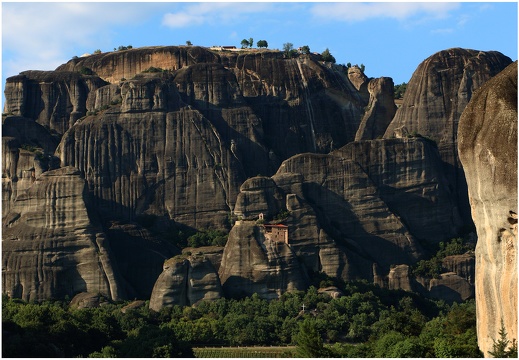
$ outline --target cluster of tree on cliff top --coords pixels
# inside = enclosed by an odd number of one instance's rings
[[[3,298],[2,307],[3,340],[2,355],[8,357],[188,357],[193,355],[192,348],[202,346],[292,345],[297,348],[287,348],[284,356],[320,357],[481,357],[476,338],[475,304],[473,300],[462,304],[447,305],[441,301],[426,300],[408,292],[387,290],[365,282],[338,284],[344,296],[335,299],[320,293],[312,286],[305,292],[284,293],[278,300],[261,300],[257,295],[239,300],[222,298],[211,302],[201,302],[195,307],[168,306],[159,312],[150,311],[147,302],[141,307],[121,310],[129,303],[107,303],[98,308],[82,309],[73,308],[64,302],[46,302],[38,304]],[[503,356],[517,356],[517,346],[503,333],[502,339],[496,340],[495,352]],[[331,280],[324,280],[323,286]]]

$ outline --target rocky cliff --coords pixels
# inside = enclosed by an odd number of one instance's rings
[[[81,178],[79,170],[69,167],[48,171],[39,176],[27,190],[18,194],[9,212],[3,217],[2,248],[2,280],[4,292],[13,297],[36,301],[51,298],[71,297],[78,292],[100,292],[113,299],[122,299],[126,297],[117,266],[101,228],[94,223],[89,215],[84,195],[87,190],[85,181]]]
[[[55,219],[59,233],[49,233],[41,219],[26,237],[35,208],[48,206],[48,199],[69,198],[67,187],[41,185],[49,181],[77,182],[72,209],[84,208],[88,216],[88,249],[81,264],[102,264],[76,276],[72,288],[56,290],[62,269],[34,282],[24,280],[23,288],[38,288],[35,298],[58,297],[71,292],[100,292],[114,298],[153,298],[157,308],[176,302],[191,304],[219,293],[202,279],[217,279],[211,269],[199,279],[190,275],[190,269],[207,269],[210,265],[218,272],[223,292],[235,297],[257,292],[270,299],[283,291],[305,288],[312,273],[321,272],[344,279],[384,279],[395,264],[412,264],[427,255],[426,246],[454,237],[468,222],[459,211],[464,205],[452,200],[458,193],[443,157],[443,145],[420,137],[374,140],[398,125],[399,116],[413,123],[412,116],[395,114],[391,78],[370,79],[357,67],[347,68],[322,61],[318,55],[302,55],[287,60],[281,52],[268,50],[212,51],[202,47],[175,47],[153,47],[93,55],[72,60],[53,71],[28,71],[7,79],[3,123],[2,185],[4,233],[18,240],[1,249],[9,267],[4,269],[4,280],[13,295],[34,298],[20,288],[18,278],[31,279],[44,268],[45,263],[17,257],[15,243],[37,249],[33,256],[39,258],[55,250],[47,250],[64,239],[72,239],[73,225]],[[443,67],[423,71],[433,80],[440,74],[464,74],[461,88],[475,88],[479,80],[491,77],[508,59],[497,53],[476,53],[459,49],[436,55]],[[192,260],[173,261],[180,251],[166,240],[172,232],[207,228],[232,230],[223,253],[206,254],[202,263]],[[262,213],[269,220],[283,221],[289,231],[289,244],[271,243],[252,222]],[[425,104],[418,117],[425,115],[447,125],[457,117],[450,107],[440,114]],[[71,268],[76,266],[74,246],[59,245]],[[441,90],[453,96],[459,76],[454,76],[455,82]],[[177,283],[170,278],[180,270],[184,279]],[[231,229],[231,220],[239,217],[244,221]],[[422,95],[433,98],[439,94],[420,90]],[[39,194],[26,201],[32,190]]]
[[[289,228],[289,246],[304,263],[308,271],[321,271],[333,277],[340,277],[346,280],[361,278],[374,279],[372,268],[375,263],[381,273],[388,273],[390,265],[402,263],[412,264],[425,255],[422,244],[434,245],[439,239],[448,239],[456,235],[462,225],[456,205],[451,199],[449,186],[442,171],[442,163],[434,144],[422,139],[390,139],[374,141],[353,142],[328,155],[308,154],[297,155],[285,161],[273,177],[252,177],[243,184],[235,206],[235,214],[244,219],[256,220],[261,213],[266,219],[277,219],[281,213],[283,222]]]
[[[470,211],[468,205],[466,182],[458,156],[457,144],[458,124],[460,116],[477,89],[511,63],[511,59],[498,52],[492,51],[487,52],[468,49],[453,48],[436,53],[426,59],[418,66],[408,84],[402,105],[397,111],[385,133],[384,138],[421,135],[436,142],[442,159],[445,163],[447,178],[454,190],[454,195],[465,223],[470,222]]]
[[[488,352],[492,350],[493,340],[498,340],[502,321],[507,332],[509,340],[517,339],[517,300],[518,269],[517,264],[517,124],[517,61],[483,85],[475,94],[462,115],[459,125],[459,154],[467,179],[472,215],[477,228],[478,240],[476,250],[476,295],[478,342],[481,350],[488,356]]]

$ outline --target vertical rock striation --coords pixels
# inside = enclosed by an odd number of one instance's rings
[[[510,340],[518,338],[517,329],[518,324],[517,307],[518,302],[517,229],[517,165],[517,95],[517,61],[483,85],[475,94],[461,117],[459,127],[459,154],[467,180],[472,213],[478,236],[476,251],[476,297],[478,344],[487,357],[492,349],[493,341],[498,339],[502,320]]]
[[[251,295],[257,293],[261,298],[271,299],[279,297],[284,292],[294,290],[304,290],[307,286],[307,281],[304,273],[294,253],[287,244],[270,240],[265,238],[263,228],[250,221],[237,221],[231,231],[222,257],[222,261],[219,271],[219,275],[224,293],[227,297],[238,298]]]
[[[101,293],[113,299],[121,299],[126,296],[121,286],[121,280],[104,233],[90,218],[85,201],[86,197],[86,184],[77,169],[67,167],[61,169],[44,172],[24,193],[19,193],[10,211],[3,219],[2,250],[2,277],[3,289],[12,297],[38,301],[53,298],[73,297],[77,292],[88,292]]]
[[[65,133],[78,119],[86,115],[86,102],[89,92],[107,84],[97,76],[89,75],[82,75],[78,72],[31,71],[25,71],[19,75],[8,78],[6,82],[5,91],[6,100],[4,108],[4,113],[21,116],[35,120],[40,124],[61,135]]]
[[[159,311],[164,307],[176,305],[187,306],[194,305],[203,300],[213,300],[222,297],[222,289],[217,272],[209,260],[203,255],[199,255],[187,256],[181,255],[165,261],[162,272],[155,283],[153,289],[150,300],[150,310]]]
[[[453,48],[438,52],[423,61],[415,71],[407,86],[402,105],[396,112],[395,116],[385,133],[384,138],[420,135],[431,139],[438,144],[438,149],[447,169],[448,180],[455,192],[453,194],[458,202],[462,218],[466,224],[470,224],[471,220],[468,204],[466,182],[458,156],[458,124],[460,116],[477,89],[511,63],[511,59],[496,51],[485,52],[467,49]]]

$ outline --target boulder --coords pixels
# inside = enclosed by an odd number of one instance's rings
[[[496,76],[487,82],[475,93],[460,119],[458,139],[459,156],[467,179],[472,216],[476,227],[478,239],[476,249],[476,272],[475,277],[478,345],[487,357],[492,349],[493,341],[500,338],[499,333],[503,321],[509,340],[517,339],[517,305],[518,301],[517,232],[517,116],[517,60]]]
[[[474,297],[474,286],[470,284],[467,280],[452,272],[450,272],[441,274],[439,279],[432,279],[429,284],[428,295],[433,298],[437,299],[441,299],[449,303],[465,301],[466,300]]]
[[[79,293],[73,297],[69,304],[71,308],[83,309],[90,308],[95,308],[99,307],[102,303],[106,303],[106,301],[102,295],[94,293],[83,292]]]
[[[150,300],[150,310],[159,311],[164,307],[176,305],[185,306],[195,305],[202,300],[213,300],[222,297],[222,289],[218,275],[215,269],[209,260],[203,255],[180,255],[165,261],[163,271],[158,278],[154,285]]]

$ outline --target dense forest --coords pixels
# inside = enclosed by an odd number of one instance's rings
[[[194,357],[193,347],[209,346],[294,345],[284,356],[319,357],[481,357],[476,338],[475,304],[473,300],[460,304],[449,305],[442,301],[427,300],[408,292],[387,290],[363,281],[339,285],[344,297],[333,298],[311,286],[307,292],[284,293],[278,300],[262,300],[257,295],[239,300],[222,298],[211,302],[202,302],[194,307],[167,307],[157,313],[149,310],[147,302],[143,306],[133,309],[126,307],[129,303],[105,303],[96,308],[80,309],[70,306],[68,301],[48,301],[38,304],[4,297],[2,305],[3,344],[2,357]]]

